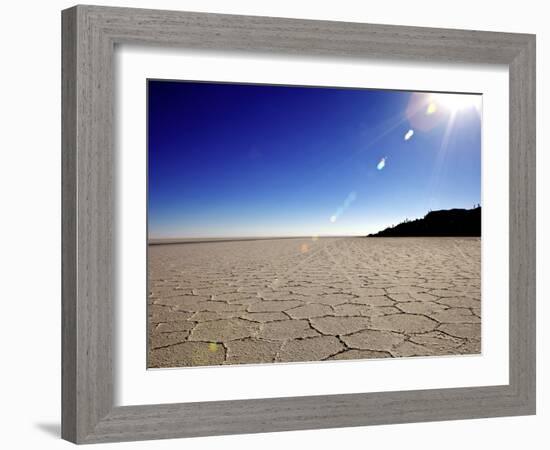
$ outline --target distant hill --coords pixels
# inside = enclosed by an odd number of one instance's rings
[[[481,206],[470,209],[456,209],[432,211],[427,214],[424,218],[413,220],[407,220],[397,225],[385,229],[377,233],[368,235],[368,237],[391,237],[446,236],[481,236]]]

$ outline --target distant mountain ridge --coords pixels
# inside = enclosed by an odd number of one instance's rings
[[[470,209],[456,209],[432,211],[427,214],[422,218],[409,221],[409,219],[395,226],[389,227],[377,233],[369,234],[368,237],[426,237],[430,236],[439,237],[451,236],[470,237],[481,237],[481,206]]]

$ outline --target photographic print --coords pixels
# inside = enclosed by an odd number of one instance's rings
[[[147,196],[147,368],[232,365],[479,354],[481,347],[481,158],[482,95],[472,93],[452,93],[393,90],[205,82],[151,79],[147,81]]]

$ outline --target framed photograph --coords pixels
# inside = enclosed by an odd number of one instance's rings
[[[535,39],[534,35],[87,6],[76,6],[63,12],[63,299],[62,436],[76,444],[535,414]]]

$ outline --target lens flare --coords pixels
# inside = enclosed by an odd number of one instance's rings
[[[428,93],[423,93],[415,92],[410,97],[406,112],[406,116],[410,125],[410,129],[417,131],[426,132],[435,128],[446,120],[446,114],[443,114],[444,110],[438,107],[438,102]]]
[[[414,134],[414,130],[410,129],[409,129],[404,136],[404,140],[407,141],[410,139],[411,139]]]
[[[381,159],[377,165],[377,170],[381,171],[382,170],[385,168],[386,162],[386,157],[385,157]]]
[[[348,195],[344,201],[344,203],[337,209],[336,213],[331,216],[329,220],[331,223],[335,223],[348,207],[355,201],[357,197],[357,192],[353,191],[348,194]]]
[[[437,106],[435,102],[430,102],[427,107],[426,111],[426,115],[430,115],[434,114],[437,110]]]
[[[213,342],[211,342],[210,344],[209,342],[208,348],[210,352],[216,352],[218,349],[218,344]]]

